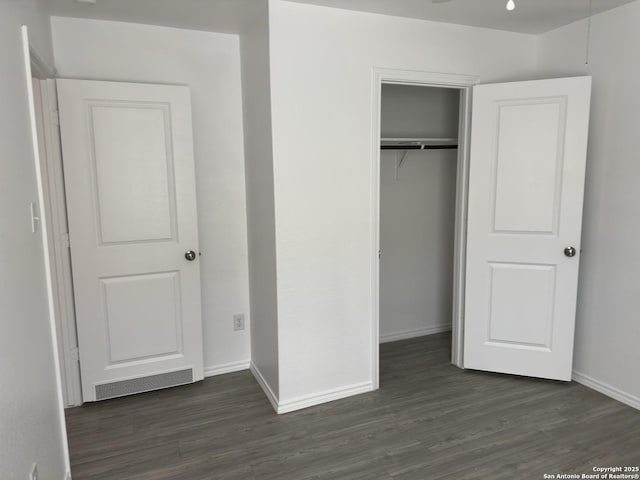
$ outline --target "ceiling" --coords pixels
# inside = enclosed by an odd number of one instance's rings
[[[516,0],[516,9],[512,12],[505,11],[506,0],[452,0],[447,3],[434,3],[430,0],[290,0],[300,3],[314,4],[346,9],[490,28],[534,34],[542,33],[587,17],[590,0]],[[246,18],[259,11],[264,0],[100,0],[94,5],[80,3],[75,0],[44,0],[49,6],[51,15],[133,22],[226,33],[239,33]],[[638,0],[592,0],[594,14]]]
[[[519,32],[533,34],[539,34],[579,20],[588,17],[589,7],[589,0],[515,0],[516,10],[507,13],[506,6],[507,0],[452,0],[447,3],[434,3],[430,0],[293,0],[302,3],[306,3],[413,18]],[[592,0],[594,15],[636,0]]]
[[[261,10],[265,0],[96,0],[96,5],[81,3],[75,0],[42,0],[49,8],[49,13],[54,16],[86,18],[129,22],[225,33],[239,33],[246,19]]]

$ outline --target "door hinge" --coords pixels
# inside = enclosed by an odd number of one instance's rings
[[[50,115],[51,123],[56,126],[58,126],[60,125],[59,114],[59,110],[55,109],[52,109],[50,113]]]
[[[378,259],[380,259],[382,254],[382,252],[380,249],[378,252]]]
[[[62,246],[65,248],[70,248],[70,237],[68,233],[63,233],[62,235],[61,233],[61,238]]]
[[[79,349],[76,347],[69,349],[70,354],[70,358],[74,361],[79,362]]]

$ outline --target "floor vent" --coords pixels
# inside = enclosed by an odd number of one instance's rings
[[[186,384],[193,382],[193,373],[192,369],[187,369],[144,377],[97,385],[95,386],[96,400],[103,400],[133,394]]]

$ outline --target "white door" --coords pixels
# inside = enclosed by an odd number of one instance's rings
[[[92,401],[194,382],[203,379],[203,352],[194,166],[189,88],[185,87],[63,79],[57,81],[77,321],[83,400]]]
[[[591,83],[590,76],[549,80],[483,85],[474,88],[473,101],[469,196],[465,307],[464,368],[562,380],[571,380],[585,167]]]

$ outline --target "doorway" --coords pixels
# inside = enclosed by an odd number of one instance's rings
[[[386,84],[382,86],[381,120],[380,228],[381,257],[380,262],[380,339],[382,343],[450,331],[452,322],[453,275],[455,204],[460,91],[452,89],[407,85]]]
[[[462,367],[462,326],[464,295],[465,224],[467,195],[471,89],[478,81],[478,77],[380,69],[374,71],[374,174],[372,223],[375,227],[374,250],[378,252],[372,267],[374,271],[372,341],[373,386],[379,387],[379,343],[452,331],[451,359],[454,365]]]
[[[64,407],[77,406],[83,403],[195,382],[203,379],[202,338],[194,165],[192,149],[189,87],[75,80],[52,80],[52,73],[48,79],[33,79],[35,121],[38,132],[43,195],[41,218],[50,227],[47,242],[52,314],[57,334]],[[88,106],[83,96],[88,92],[93,105]]]
[[[374,196],[371,219],[376,228],[373,244],[379,255],[372,255],[374,314],[372,325],[372,365],[374,385],[378,387],[380,323],[380,246],[380,211],[381,113],[383,85],[392,84],[455,88],[460,91],[454,246],[452,327],[452,364],[463,368],[569,381],[571,377],[575,315],[579,247],[591,84],[591,77],[580,77],[475,85],[474,78],[382,70],[374,72]],[[470,144],[471,98],[473,88],[473,145]],[[473,157],[473,172],[468,168]]]
[[[451,331],[452,323],[457,154],[459,139],[460,90],[456,89],[415,85],[383,84],[381,100],[380,226],[380,244],[382,253],[380,260],[380,343],[388,343],[416,338],[415,349],[433,348],[433,343],[419,338]],[[388,350],[401,346],[397,344],[383,347],[381,354],[383,359],[390,354]],[[414,342],[401,343],[403,351],[413,346]]]

